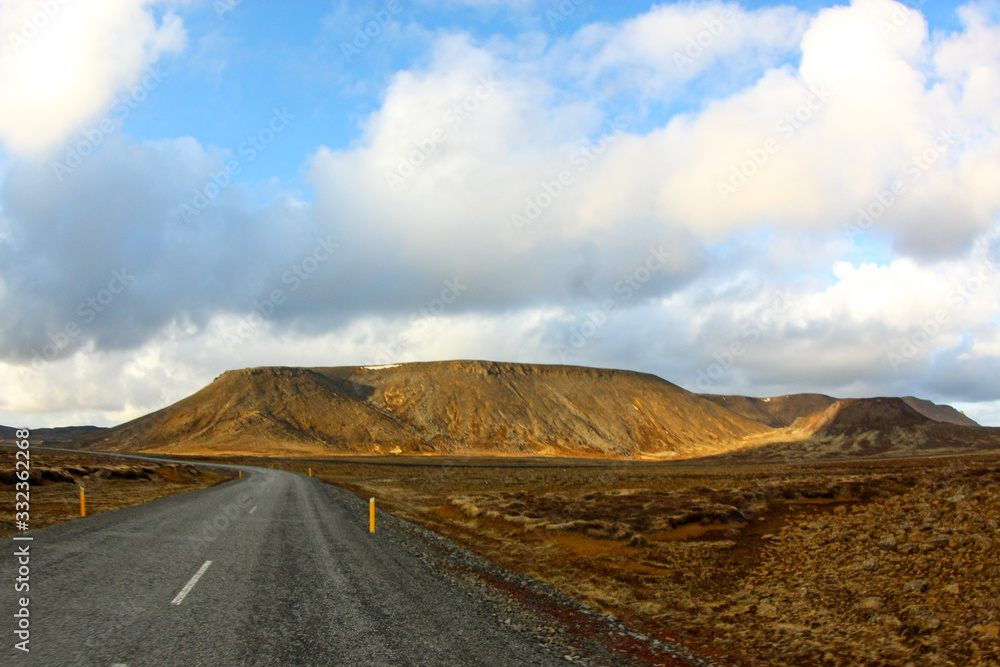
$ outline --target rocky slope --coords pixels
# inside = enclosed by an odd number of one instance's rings
[[[245,455],[432,454],[487,456],[506,455],[669,459],[724,455],[742,459],[785,460],[933,454],[1000,447],[1000,429],[983,429],[954,409],[913,398],[838,399],[820,394],[801,394],[764,399],[734,396],[696,395],[655,376],[631,371],[479,361],[449,361],[366,367],[297,368],[267,367],[226,372],[199,392],[171,406],[109,430],[77,438],[67,446],[111,451]]]
[[[259,368],[227,372],[201,391],[173,405],[93,437],[79,439],[75,445],[105,450],[186,453],[422,453],[493,455],[610,456],[614,457],[707,455],[720,452],[746,436],[769,431],[768,427],[716,405],[657,377],[628,371],[472,361],[454,361],[371,367],[303,368]]]
[[[819,415],[841,400],[824,394],[803,393],[767,398],[761,398],[732,395],[700,394],[701,397],[714,402],[736,413],[776,428],[792,426],[799,419]],[[913,397],[905,397],[891,401],[900,402],[914,411],[932,421],[964,426],[980,426],[976,422],[951,406],[936,404],[930,401]],[[862,403],[854,409],[855,414],[862,409],[870,409],[876,412],[885,409],[878,402],[886,399],[861,399]],[[892,418],[896,415],[883,414],[879,426],[886,424],[885,418]],[[898,406],[897,415],[910,414],[902,406]]]
[[[933,402],[910,396],[902,399],[905,403],[925,416],[935,421],[964,426],[979,426],[979,424],[967,416],[963,413],[948,405],[938,405]]]
[[[789,426],[777,429],[767,436],[751,436],[756,442],[744,442],[740,450],[725,453],[722,457],[733,461],[756,461],[789,462],[809,460],[922,456],[984,451],[1000,448],[1000,429],[982,427],[949,406],[938,406],[928,401],[918,401],[916,410],[911,399],[890,398],[836,400],[821,412],[799,417]],[[943,420],[935,419],[927,414],[938,416]]]
[[[776,428],[791,426],[799,418],[812,416],[821,413],[839,400],[822,394],[797,394],[768,398],[762,398],[728,395],[701,394],[701,397],[714,402],[736,413]]]

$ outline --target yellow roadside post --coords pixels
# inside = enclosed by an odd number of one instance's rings
[[[309,470],[309,476],[312,477],[312,472],[311,467],[307,470]]]
[[[375,532],[375,497],[371,497],[369,502],[370,512],[370,532],[373,533]]]
[[[242,479],[242,471],[238,471],[239,477],[239,479]]]
[[[85,508],[85,491],[83,487],[80,487],[80,517],[86,517]]]

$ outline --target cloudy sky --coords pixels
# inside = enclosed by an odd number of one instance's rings
[[[857,1],[844,5],[808,0],[792,4],[567,0],[412,0],[280,3],[263,0],[1,0],[0,28],[0,424],[35,427],[84,423],[115,424],[180,400],[228,369],[262,365],[348,365],[463,358],[604,366],[651,372],[691,390],[764,396],[811,390],[840,396],[913,395],[953,403],[984,424],[1000,425],[1000,3]]]

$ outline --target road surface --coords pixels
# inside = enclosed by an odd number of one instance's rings
[[[4,637],[3,665],[564,665],[568,662],[539,644],[536,638],[500,622],[476,596],[447,581],[450,575],[417,557],[393,522],[383,521],[374,534],[368,532],[368,503],[354,495],[303,475],[269,469],[243,468],[243,479],[28,533],[32,542],[4,541],[5,551],[30,544],[30,654],[15,650],[14,625],[16,562],[8,553],[2,560]]]

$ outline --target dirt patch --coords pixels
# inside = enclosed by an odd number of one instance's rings
[[[168,495],[208,487],[232,479],[232,474],[202,469],[186,464],[152,464],[144,462],[135,463],[93,455],[52,452],[36,448],[31,450],[30,491],[30,528],[35,530],[80,518],[80,487],[85,489],[87,516],[140,504]],[[15,500],[14,450],[0,450],[0,495],[6,508],[13,508]],[[13,511],[0,515],[0,538],[16,533]]]

